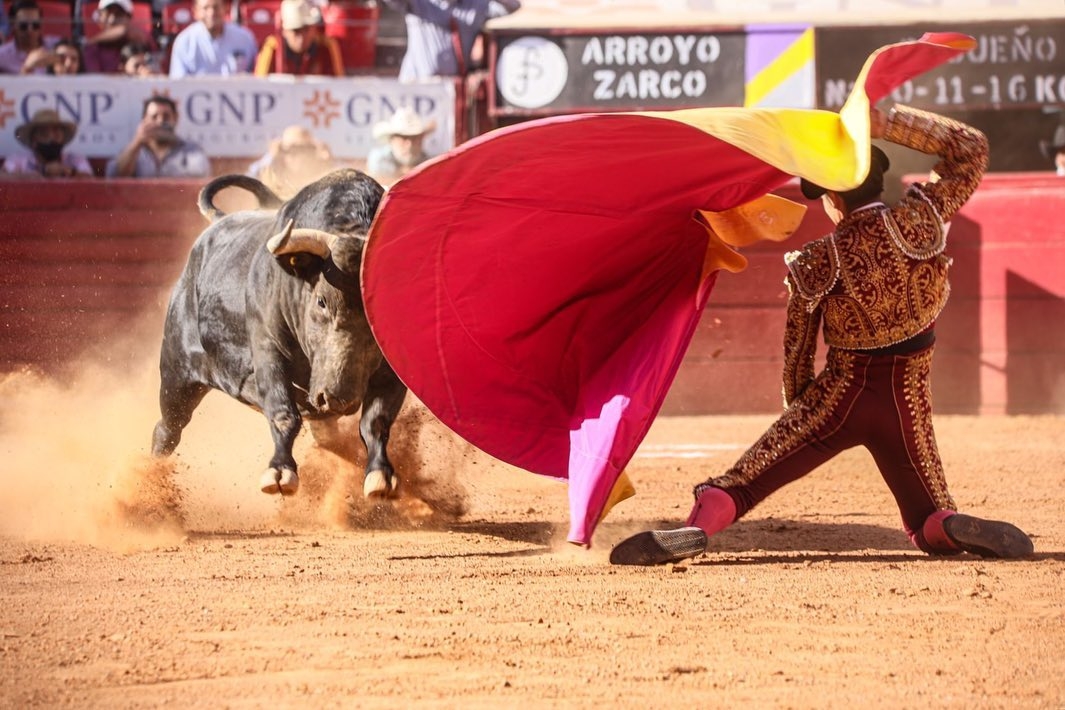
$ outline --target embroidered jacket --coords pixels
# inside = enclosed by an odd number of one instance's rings
[[[958,121],[899,105],[888,116],[884,139],[940,158],[929,181],[912,186],[894,208],[878,202],[854,211],[842,219],[833,233],[806,245],[801,251],[787,253],[789,299],[787,311],[783,392],[786,407],[800,394],[813,379],[818,332],[823,322],[824,340],[829,347],[855,350],[876,349],[904,341],[931,326],[945,305],[950,291],[946,273],[951,261],[944,253],[949,221],[976,189],[988,164],[988,142],[983,133]]]

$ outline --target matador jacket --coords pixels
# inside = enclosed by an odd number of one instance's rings
[[[878,349],[902,342],[931,327],[947,301],[949,290],[947,275],[950,259],[944,254],[948,223],[977,187],[988,164],[988,142],[983,133],[960,122],[900,105],[888,117],[884,139],[921,152],[941,156],[928,182],[913,185],[894,208],[879,202],[857,209],[842,219],[832,234],[807,244],[801,251],[787,253],[789,298],[784,347],[783,393],[786,407],[813,379],[818,332],[823,321],[824,340],[829,347],[856,350]]]

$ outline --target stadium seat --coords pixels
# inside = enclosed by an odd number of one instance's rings
[[[37,0],[42,16],[42,36],[54,36],[64,38],[72,38],[73,32],[73,17],[71,3],[66,0]]]
[[[376,62],[376,49],[379,20],[379,8],[375,2],[344,0],[335,0],[323,8],[323,19],[325,26],[325,34],[336,39],[339,44],[346,71],[356,71],[374,67]]]
[[[194,2],[190,0],[177,0],[164,6],[162,14],[161,29],[164,36],[172,37],[194,22]]]
[[[280,0],[249,0],[239,4],[240,23],[252,32],[259,47],[261,47],[265,39],[276,32],[276,17],[280,7]]]
[[[95,18],[99,2],[95,1],[85,2],[82,6],[82,36],[87,39],[93,37],[100,32],[100,28]],[[134,2],[132,23],[140,28],[150,35],[154,37],[153,28],[152,8],[150,2]]]

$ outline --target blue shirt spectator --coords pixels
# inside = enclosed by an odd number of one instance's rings
[[[196,0],[195,11],[197,21],[184,29],[174,39],[170,61],[169,77],[174,78],[198,75],[229,75],[250,72],[258,53],[258,47],[253,34],[244,27],[226,21],[223,0]]]

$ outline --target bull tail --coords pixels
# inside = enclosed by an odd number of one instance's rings
[[[256,197],[260,209],[275,209],[280,207],[283,203],[280,197],[258,179],[246,175],[232,174],[218,177],[213,179],[202,188],[198,197],[198,209],[207,220],[212,222],[224,217],[226,213],[213,204],[213,200],[218,193],[227,187],[236,187],[251,193]]]

